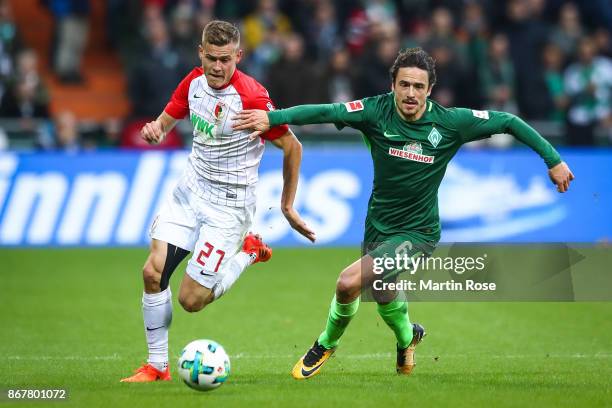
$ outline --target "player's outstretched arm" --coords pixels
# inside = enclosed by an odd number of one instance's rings
[[[297,189],[302,153],[302,145],[290,130],[282,136],[271,141],[274,145],[283,150],[284,155],[283,164],[283,189],[281,197],[281,209],[285,217],[293,229],[297,231],[312,242],[316,239],[315,233],[306,224],[301,218],[293,206],[294,201]]]
[[[255,137],[272,127],[284,124],[305,125],[310,124],[333,123],[344,121],[342,109],[343,104],[313,104],[311,105],[300,105],[285,109],[277,110],[268,112],[263,110],[244,110],[233,117],[234,121],[233,128],[236,130],[242,130],[249,129],[254,131],[249,136]]]
[[[551,180],[557,187],[558,192],[565,193],[569,188],[570,182],[574,180],[574,176],[569,167],[561,158],[555,148],[532,127],[516,116],[512,115],[508,127],[509,133],[519,140],[524,143],[538,153],[544,160],[549,168],[548,173]]]
[[[143,140],[150,144],[158,144],[164,139],[166,135],[177,123],[177,119],[171,116],[164,111],[163,111],[156,120],[146,123],[141,130],[141,136]]]
[[[566,192],[569,188],[570,182],[574,180],[574,176],[566,163],[562,161],[561,157],[554,147],[532,127],[520,118],[510,113],[493,111],[476,111],[468,109],[458,108],[453,111],[463,143],[496,134],[505,133],[513,135],[515,138],[528,146],[542,157],[548,168],[548,173],[551,180],[556,186],[560,193]]]

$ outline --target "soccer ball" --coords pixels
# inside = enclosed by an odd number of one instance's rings
[[[200,391],[208,391],[217,388],[225,382],[229,376],[230,372],[230,362],[229,357],[222,346],[216,342],[211,340],[202,339],[193,341],[184,347],[178,361],[178,371],[180,376],[187,386]]]

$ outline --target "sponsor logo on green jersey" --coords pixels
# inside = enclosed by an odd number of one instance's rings
[[[431,164],[434,162],[435,156],[422,155],[422,147],[420,142],[409,142],[400,149],[390,147],[388,153],[391,156],[413,161],[429,164]]]

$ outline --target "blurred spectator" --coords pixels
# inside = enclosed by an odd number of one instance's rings
[[[339,26],[336,19],[334,4],[329,0],[322,0],[316,3],[314,11],[314,18],[307,20],[305,40],[307,49],[307,55],[314,57],[315,61],[324,62],[328,61],[334,49],[340,43],[339,34]]]
[[[133,108],[132,114],[136,117],[156,117],[166,104],[168,99],[178,84],[193,65],[189,66],[180,60],[178,52],[171,44],[167,26],[163,18],[152,15],[145,23],[148,44],[143,53],[139,58],[133,70],[130,74],[129,83],[130,96]]]
[[[462,46],[455,35],[453,17],[449,9],[440,7],[433,11],[431,18],[431,27],[430,32],[422,47],[426,50],[432,50],[435,48],[441,48],[448,49],[453,57],[453,65],[459,64],[464,68],[466,61],[464,50]]]
[[[230,1],[208,0],[191,0],[200,4],[204,3],[213,4],[211,12],[214,16],[216,18],[229,21],[237,21],[251,10],[253,2],[249,1]],[[203,29],[204,26],[200,27]]]
[[[555,108],[548,119],[558,122],[563,122],[565,117],[565,112],[568,106],[569,101],[565,91],[563,76],[563,54],[561,48],[554,43],[550,43],[544,48],[542,61],[545,69],[545,78],[549,94],[553,100]]]
[[[61,111],[54,116],[50,135],[46,134],[39,142],[40,146],[44,149],[51,150],[61,150],[69,152],[76,152],[81,150],[81,137],[79,131],[77,118],[72,111]]]
[[[461,65],[455,63],[456,59],[453,49],[448,44],[442,43],[437,43],[430,50],[431,56],[436,62],[436,73],[437,81],[431,93],[431,97],[444,106],[472,106],[471,103],[464,104],[461,102],[464,95],[463,87],[466,80],[466,74]],[[475,88],[471,90],[475,93]]]
[[[358,6],[353,5],[348,17],[346,28],[346,42],[350,51],[353,56],[361,56],[367,58],[372,55],[372,44],[375,48],[380,43],[390,37],[394,41],[401,39],[395,3],[388,0],[369,0],[358,2],[362,4]]]
[[[316,101],[330,103],[351,101],[356,99],[355,89],[356,89],[357,76],[355,68],[351,63],[351,58],[350,54],[346,48],[338,48],[333,53],[329,63],[322,76],[321,84],[324,94],[321,100]]]
[[[83,81],[81,70],[81,62],[87,39],[88,31],[88,16],[90,8],[89,0],[42,0],[52,13],[55,22],[54,33],[53,68],[58,77],[62,82],[69,83],[79,83]]]
[[[243,45],[248,50],[255,50],[264,42],[265,42],[269,32],[275,33],[282,36],[288,34],[292,30],[290,21],[286,16],[279,11],[276,0],[259,0],[257,10],[245,18],[243,22]]]
[[[464,46],[459,42],[458,37],[455,33],[453,17],[450,10],[445,7],[438,7],[433,12],[431,18],[431,29],[427,36],[422,43],[425,50],[429,52],[436,62],[437,76],[437,83],[432,92],[432,97],[439,101],[443,106],[463,106],[480,107],[481,101],[477,73],[471,69]],[[476,84],[476,86],[468,86],[469,83]]]
[[[559,14],[559,20],[557,26],[553,28],[549,39],[559,47],[567,58],[574,58],[576,54],[576,50],[578,41],[583,35],[584,31],[581,24],[579,11],[577,7],[574,3],[568,2],[561,7]]]
[[[485,64],[480,65],[480,79],[484,94],[488,101],[487,106],[488,109],[516,113],[516,105],[514,97],[514,66],[508,54],[508,38],[503,34],[499,33],[492,36],[489,46],[488,58]]]
[[[313,64],[304,58],[304,46],[302,38],[296,34],[292,34],[283,41],[284,47],[282,58],[268,69],[268,75],[267,88],[272,98],[279,108],[287,108],[296,105],[310,103],[317,101],[321,101],[322,97],[316,97],[314,92],[320,92],[321,87],[317,85],[316,72]]]
[[[544,16],[547,3],[548,0],[527,0],[528,6],[530,10],[531,15],[536,19],[542,19],[546,16]]]
[[[125,33],[125,22],[129,15],[129,5],[125,2],[121,0],[106,0],[106,18],[105,25],[106,37],[111,47],[116,48],[122,44]]]
[[[389,70],[395,59],[400,48],[400,40],[397,32],[391,31],[387,37],[382,37],[375,42],[363,55],[361,59],[361,69],[359,82],[358,97],[366,97],[386,93],[391,91],[391,80]]]
[[[2,104],[0,107],[0,116],[10,118],[22,118],[26,119],[35,118],[45,118],[49,116],[49,111],[46,101],[41,100],[36,91],[36,87],[26,80],[20,79],[11,85],[2,99]]]
[[[14,59],[17,53],[22,47],[21,40],[15,23],[13,19],[9,0],[0,0],[0,99],[7,88],[5,88],[13,72]]]
[[[201,41],[201,33],[196,31],[193,18],[194,10],[186,3],[181,3],[173,10],[171,19],[172,39],[172,43],[179,55],[180,60],[196,65],[200,64],[197,53],[198,45]]]
[[[364,2],[365,10],[367,16],[370,22],[383,25],[394,24],[397,22],[396,19],[397,11],[396,6],[394,2],[389,0],[370,0]]]
[[[266,82],[268,77],[267,69],[280,58],[283,38],[291,32],[291,25],[289,19],[279,11],[275,0],[259,0],[257,10],[245,18],[243,22],[241,42],[246,54],[243,68],[246,72],[254,77],[261,82]]]
[[[283,37],[274,31],[268,31],[265,36],[265,40],[255,49],[250,51],[244,50],[243,64],[241,65],[241,69],[258,80],[260,82],[267,82],[269,75],[268,68],[280,59],[282,52]]]
[[[509,0],[507,7],[507,11],[509,22],[506,29],[506,34],[508,38],[511,58],[515,63],[516,85],[516,98],[520,113],[525,119],[535,119],[548,117],[550,113],[554,108],[547,89],[541,62],[542,49],[546,42],[547,34],[547,27],[543,22],[532,18],[530,7],[525,0]]]
[[[612,58],[612,40],[610,35],[610,31],[606,28],[600,27],[594,32],[593,37],[597,47],[598,53],[600,55]]]
[[[37,88],[37,92],[41,99],[47,100],[48,97],[45,85],[39,71],[38,58],[34,50],[30,49],[21,50],[16,57],[16,66],[15,77],[23,79],[30,83]]]
[[[579,61],[570,65],[565,72],[565,87],[570,99],[570,105],[568,113],[568,140],[571,145],[592,145],[594,141],[594,129],[596,125],[610,121],[612,96],[612,60],[596,55],[597,50],[594,40],[589,37],[583,37],[580,41],[578,47],[578,55]]]
[[[0,105],[0,110],[1,116],[5,117],[29,119],[34,118],[44,118],[48,117],[48,96],[46,88],[43,84],[37,68],[37,57],[33,50],[23,50],[17,57],[17,68],[15,74],[2,98]]]
[[[121,141],[121,134],[123,127],[121,120],[117,118],[109,118],[103,123],[102,128],[102,137],[99,143],[99,147],[105,147],[110,148],[119,146]]]
[[[214,12],[215,8],[215,4],[219,3],[226,4],[230,2],[218,2],[215,0],[192,0],[192,3],[196,3],[197,5],[195,8],[195,30],[200,36],[204,28],[208,23],[218,17]]]
[[[488,28],[485,14],[482,5],[475,1],[467,2],[463,11],[463,19],[461,37],[463,37],[463,41],[466,45],[466,56],[468,60],[468,64],[473,67],[479,67],[486,63],[488,56],[488,41],[487,34]]]
[[[347,20],[346,35],[346,41],[351,54],[355,56],[360,55],[363,51],[365,46],[368,41],[369,29],[369,22],[367,14],[363,8],[354,8],[350,13]]]

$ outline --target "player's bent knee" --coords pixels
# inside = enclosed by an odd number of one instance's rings
[[[361,283],[359,274],[350,273],[347,269],[340,274],[340,275],[337,281],[336,289],[337,293],[343,297],[352,297],[356,296],[359,292],[361,288]]]
[[[192,313],[197,312],[201,310],[206,306],[206,302],[204,300],[194,296],[179,296],[179,302],[185,311]]]

